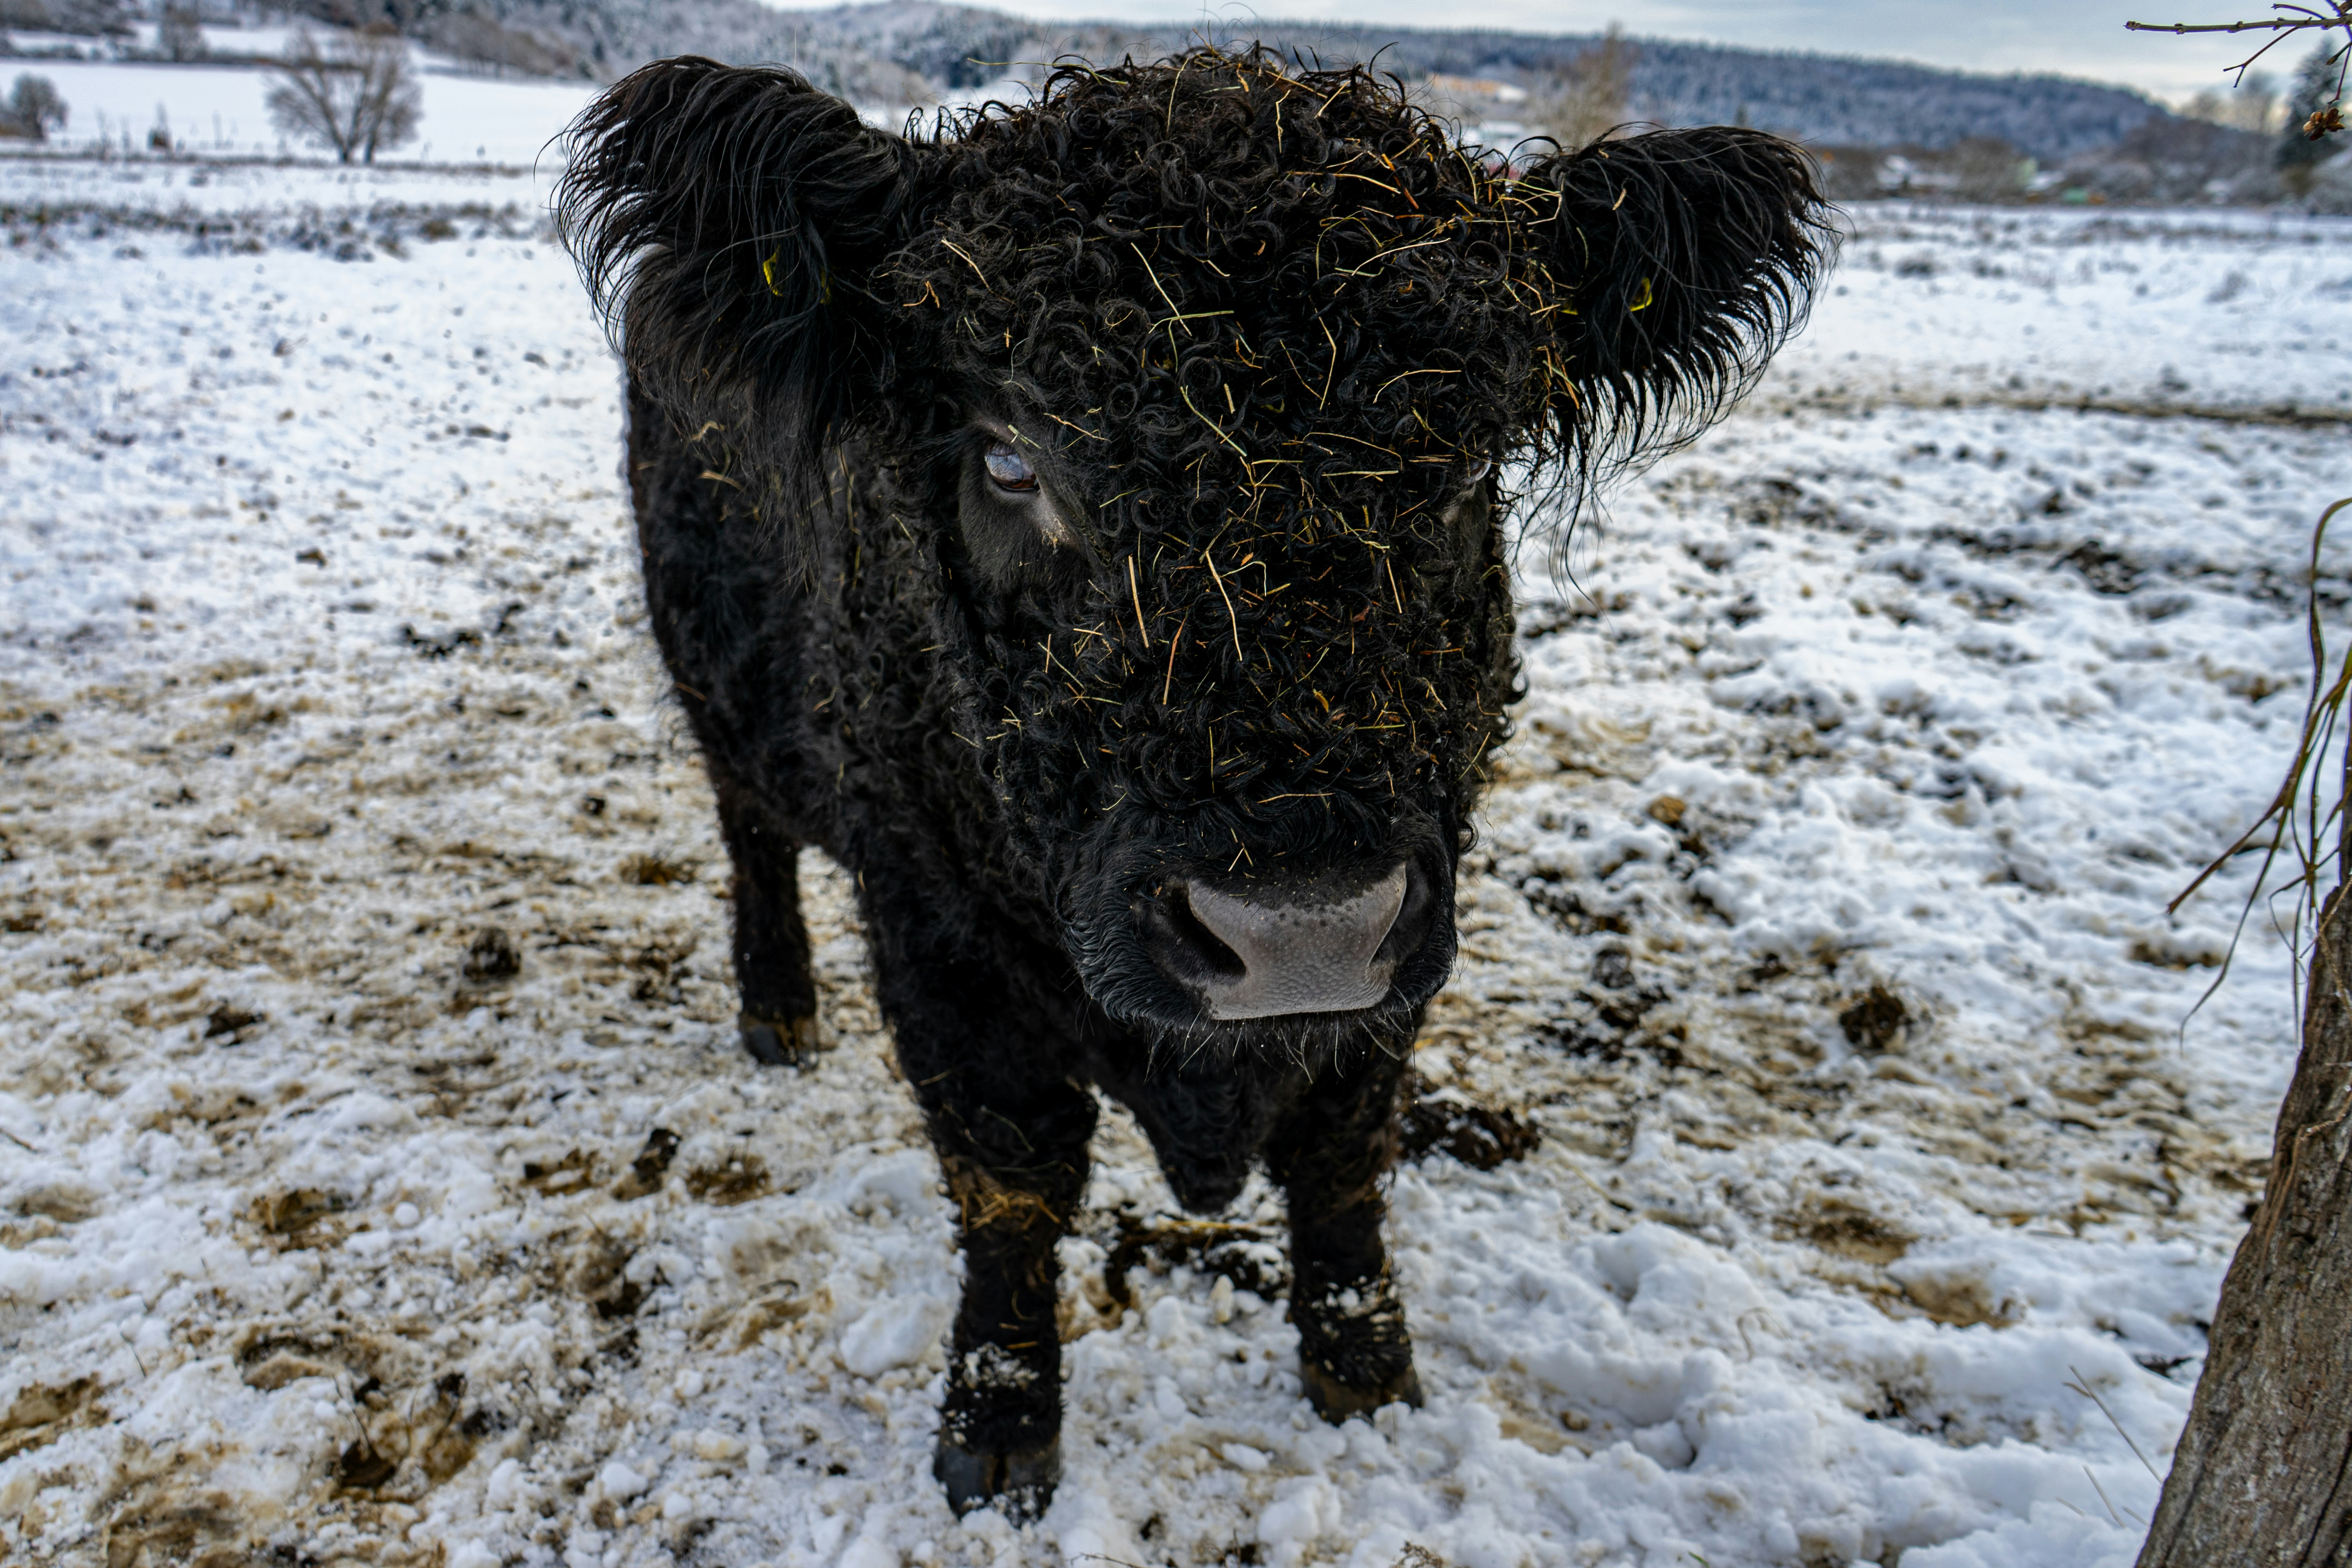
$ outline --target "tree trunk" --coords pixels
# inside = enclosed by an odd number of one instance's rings
[[[2210,1341],[2208,1361],[2137,1568],[2317,1568],[2352,1564],[2352,901],[2341,885],[2330,896],[2315,936],[2300,1060],[2279,1118],[2272,1170],[2263,1199],[2226,1276]]]

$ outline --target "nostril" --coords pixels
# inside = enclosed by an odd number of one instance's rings
[[[1225,978],[1240,978],[1247,968],[1240,954],[1204,925],[1192,908],[1189,884],[1179,884],[1160,900],[1167,913],[1170,933],[1207,973]]]
[[[1241,956],[1201,922],[1190,906],[1188,885],[1179,880],[1158,889],[1143,901],[1142,917],[1155,956],[1176,978],[1196,984],[1229,982],[1244,975],[1246,967]]]
[[[1415,953],[1424,943],[1438,903],[1429,878],[1417,860],[1405,864],[1406,883],[1398,910],[1373,958],[1376,963],[1397,966]]]

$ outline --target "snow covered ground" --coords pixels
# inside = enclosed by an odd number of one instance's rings
[[[705,784],[645,634],[617,468],[615,374],[524,176],[0,163],[0,1557],[38,1563],[286,1560],[388,1563],[1150,1564],[2090,1568],[2131,1561],[2189,1399],[2221,1273],[2262,1179],[2294,1038],[2286,955],[2257,929],[2221,994],[2179,1029],[2225,948],[2249,868],[2168,921],[2163,904],[2266,800],[2298,720],[2307,525],[2352,479],[2336,341],[2352,333],[2344,226],[2242,217],[1868,210],[1815,323],[1743,414],[1631,487],[1564,557],[1572,587],[1531,566],[1523,634],[1532,690],[1462,889],[1463,960],[1419,1047],[1418,1154],[1395,1179],[1393,1231],[1428,1405],[1331,1429],[1308,1415],[1282,1309],[1278,1205],[1258,1187],[1214,1230],[1180,1221],[1132,1124],[1109,1119],[1082,1237],[1066,1246],[1066,1479],[1046,1520],[952,1519],[928,1473],[955,1263],[935,1164],[887,1057],[840,874],[803,864],[833,1049],[804,1077],[754,1069],[732,1039],[725,874]],[[1510,1116],[1541,1142],[1482,1170],[1446,1130]]]

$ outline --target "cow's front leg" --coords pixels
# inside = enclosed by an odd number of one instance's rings
[[[1404,1314],[1392,1280],[1382,1230],[1386,1211],[1384,1181],[1395,1156],[1394,1106],[1406,1062],[1402,1044],[1344,1071],[1321,1074],[1276,1129],[1267,1149],[1269,1173],[1286,1190],[1291,1228],[1291,1318],[1300,1335],[1300,1373],[1311,1404],[1327,1421],[1340,1422],[1399,1400],[1416,1406],[1423,1401]]]
[[[881,999],[894,1029],[899,1063],[921,1106],[955,1205],[965,1279],[953,1332],[934,1471],[958,1514],[992,1503],[1015,1518],[1043,1512],[1058,1478],[1061,1413],[1057,1246],[1083,1198],[1097,1102],[1058,1061],[1048,1026],[1010,994],[1003,963],[929,951],[900,953],[887,931],[877,944]]]
[[[1086,1152],[1081,1142],[1072,1160],[1058,1162],[1048,1181],[1036,1181],[1039,1172],[986,1167],[969,1156],[942,1155],[951,1200],[957,1206],[964,1273],[963,1292],[955,1323],[934,1470],[958,1514],[992,1502],[1016,1518],[1043,1512],[1058,1480],[1061,1410],[1056,1244],[1067,1228],[1084,1184]]]

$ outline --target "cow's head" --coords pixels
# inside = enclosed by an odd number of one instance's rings
[[[1087,989],[1114,1017],[1204,1042],[1311,1044],[1391,1031],[1440,986],[1453,962],[1453,869],[1515,685],[1506,521],[1519,494],[1541,483],[1570,489],[1692,435],[1740,392],[1801,315],[1822,258],[1822,204],[1805,154],[1773,136],[1731,129],[1656,132],[1508,167],[1472,152],[1368,71],[1289,71],[1270,56],[1200,51],[1156,65],[1057,68],[1032,103],[967,112],[908,138],[882,133],[790,73],[683,59],[649,66],[611,89],[576,126],[561,216],[636,378],[693,430],[719,425],[789,552],[844,524],[859,502],[845,450],[892,468],[900,516],[937,570],[940,643],[965,694],[972,758],[997,787],[1017,863],[1051,900]]]

